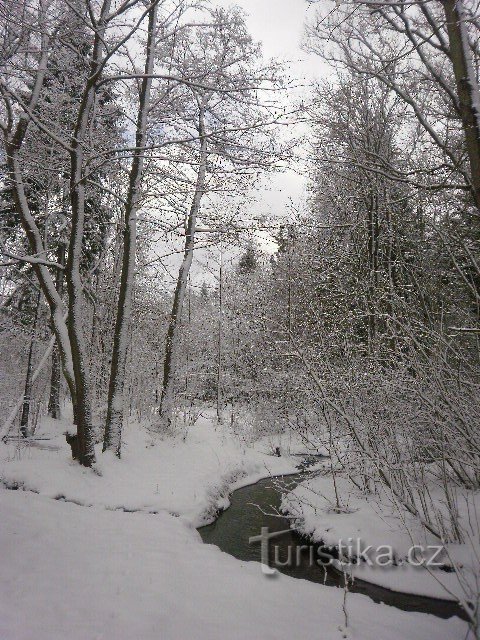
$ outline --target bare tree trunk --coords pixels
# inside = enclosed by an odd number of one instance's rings
[[[0,432],[0,436],[3,441],[7,437],[12,427],[15,419],[23,404],[23,393],[18,399],[4,423]],[[56,339],[53,335],[43,355],[32,376],[32,383],[33,385],[47,363],[56,341]]]
[[[83,290],[80,272],[84,218],[85,184],[77,167],[72,173],[71,189],[72,193],[72,230],[69,247],[66,274],[66,279],[69,304],[67,326],[71,347],[73,368],[75,380],[76,398],[74,413],[74,418],[77,429],[76,444],[78,461],[85,466],[91,466],[95,461],[91,404],[91,389],[83,331]]]
[[[480,93],[470,49],[466,24],[467,18],[462,0],[442,0],[446,19],[449,42],[449,51],[455,77],[459,102],[460,113],[464,130],[471,174],[471,189],[476,206],[480,209]]]
[[[223,420],[223,415],[222,406],[223,402],[222,393],[222,362],[223,340],[223,249],[221,249],[220,257],[219,280],[219,297],[218,320],[217,366],[217,390],[216,407],[217,419],[220,424]]]
[[[195,192],[187,223],[183,261],[179,271],[172,309],[170,316],[166,340],[162,394],[159,413],[160,417],[160,427],[165,430],[171,426],[174,404],[174,387],[176,371],[178,344],[178,328],[181,317],[187,284],[188,276],[193,261],[196,222],[205,188],[207,153],[207,139],[205,135],[204,104],[200,104],[199,123],[200,155]]]
[[[112,450],[119,458],[121,450],[121,438],[124,414],[124,391],[126,362],[130,327],[136,252],[136,223],[143,169],[148,115],[155,54],[155,35],[157,19],[157,3],[149,10],[148,35],[145,68],[145,76],[142,81],[136,131],[136,150],[132,161],[126,207],[123,237],[123,259],[115,328],[108,398],[108,405],[103,450]]]
[[[378,285],[378,236],[379,232],[378,209],[378,194],[376,184],[372,183],[369,191],[367,209],[367,242],[368,264],[367,306],[368,324],[368,345],[369,353],[372,354],[375,348],[377,333],[377,300],[376,300]]]
[[[291,337],[293,330],[293,319],[292,296],[292,258],[294,251],[294,241],[293,234],[289,231],[287,251],[288,251],[287,272],[287,288],[288,324],[288,336],[289,344],[291,341]]]
[[[102,53],[104,45],[105,23],[111,4],[111,0],[103,0],[100,18],[97,22],[90,67],[90,76],[85,88],[79,107],[76,125],[71,140],[70,163],[70,198],[72,213],[71,230],[66,269],[66,280],[69,304],[67,325],[71,348],[76,394],[75,412],[74,416],[77,428],[75,442],[70,442],[78,460],[83,466],[91,466],[95,461],[92,415],[92,403],[90,374],[84,336],[83,318],[84,314],[83,303],[83,288],[80,270],[82,253],[85,217],[86,177],[84,170],[84,145],[90,114],[96,97],[96,83],[102,67]]]
[[[60,402],[61,380],[61,363],[59,349],[56,343],[52,353],[51,375],[50,388],[50,393],[48,407],[48,412],[51,417],[55,419],[60,419],[61,415]],[[56,290],[61,298],[63,294],[63,271],[58,268],[56,278]],[[57,263],[63,267],[65,264],[65,245],[60,241],[57,252]]]
[[[38,321],[41,295],[41,291],[39,291],[37,297],[35,314],[30,341],[27,363],[27,368],[25,380],[24,395],[20,424],[20,435],[25,438],[28,436],[28,429],[33,383],[33,357],[37,325]]]
[[[391,319],[394,315],[394,302],[397,292],[398,287],[397,278],[396,234],[394,216],[391,205],[386,193],[384,193],[386,204],[386,217],[385,221],[387,237],[386,258],[386,262],[388,277],[387,307],[389,317],[386,322],[390,337],[390,343],[392,354],[396,354],[397,350],[397,344],[396,331],[391,325]]]

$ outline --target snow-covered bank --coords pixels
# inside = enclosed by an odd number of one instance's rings
[[[342,541],[345,554],[354,556],[368,547],[367,556],[372,564],[366,561],[343,567],[352,577],[370,582],[386,588],[401,592],[453,600],[465,599],[465,587],[469,581],[474,593],[475,576],[480,575],[479,558],[475,550],[480,548],[479,540],[470,537],[465,545],[448,544],[434,559],[434,554],[441,543],[437,538],[427,532],[386,493],[373,496],[369,499],[352,485],[348,478],[336,476],[337,494],[341,496],[342,508],[337,510],[335,487],[331,474],[322,474],[304,481],[282,500],[282,510],[295,518],[294,527],[301,533],[313,541],[337,548]],[[456,573],[436,566],[436,561],[448,568],[454,563],[461,567],[463,584],[460,583]],[[387,554],[387,547],[391,547],[393,562],[389,563],[386,554],[376,563],[376,550]],[[426,561],[432,560],[432,566],[413,566],[421,561],[422,554]],[[410,551],[415,545],[423,548],[415,551]],[[468,523],[468,514],[462,514]],[[350,553],[346,548],[349,544],[352,548]]]
[[[205,524],[219,508],[228,506],[228,495],[230,491],[268,476],[294,472],[299,458],[272,456],[266,443],[259,442],[252,446],[241,444],[226,427],[216,425],[207,415],[199,419],[187,432],[186,437],[161,439],[138,425],[133,424],[125,428],[122,460],[101,452],[101,444],[97,448],[96,474],[71,460],[71,453],[63,435],[68,423],[45,419],[38,435],[47,434],[52,438],[44,442],[50,448],[42,449],[19,445],[13,441],[8,446],[0,445],[0,482],[9,487],[16,486],[51,498],[62,499],[87,506],[100,506],[113,510],[117,509],[151,512],[165,511],[180,516],[193,526]]]
[[[243,563],[200,541],[198,534],[167,513],[156,514],[112,512],[104,509],[82,507],[25,492],[0,490],[0,547],[3,553],[0,568],[0,637],[4,640],[130,640],[134,639],[149,640],[224,640],[270,640],[312,639],[338,640],[346,636],[339,630],[344,624],[343,591],[281,576],[272,580],[263,575],[257,563]],[[377,605],[364,596],[350,594],[347,599],[349,622],[348,636],[360,640],[432,640],[458,640],[465,637],[466,625],[456,617],[446,621],[421,614],[405,613],[383,605]]]
[[[212,420],[202,419],[190,428],[185,440],[178,438],[159,440],[133,425],[126,429],[123,460],[100,455],[97,473],[72,462],[62,434],[65,425],[47,421],[42,428],[53,436],[46,449],[31,448],[17,449],[13,443],[1,448],[0,474],[5,486],[27,489],[15,491],[0,488],[0,547],[3,551],[0,566],[0,640],[132,640],[235,639],[309,640],[320,635],[323,640],[337,640],[341,638],[396,640],[458,640],[466,635],[467,625],[459,619],[441,620],[425,614],[407,613],[379,604],[360,594],[347,594],[348,632],[344,632],[343,591],[280,575],[273,579],[264,576],[257,563],[239,561],[202,542],[194,527],[212,516],[215,509],[226,505],[229,491],[267,475],[292,472],[298,459],[268,455],[272,448],[260,442],[253,446],[239,445],[226,428],[216,427]]]

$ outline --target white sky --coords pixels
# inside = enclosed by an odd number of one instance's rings
[[[264,54],[268,57],[275,57],[287,59],[293,62],[292,70],[298,77],[302,76],[308,80],[312,78],[311,58],[300,49],[303,30],[303,25],[307,17],[313,13],[314,7],[308,4],[306,0],[238,0],[233,2],[229,0],[213,0],[214,4],[226,7],[234,5],[242,7],[247,15],[247,25],[251,34],[254,39],[263,43]]]
[[[320,60],[316,57],[309,55],[301,50],[304,22],[316,9],[305,0],[226,0],[213,0],[214,4],[225,7],[236,5],[242,7],[247,15],[246,22],[252,37],[263,44],[263,50],[266,58],[274,57],[289,63],[289,76],[302,84],[308,84],[322,73]],[[271,176],[267,189],[257,190],[256,201],[257,214],[283,214],[288,207],[289,202],[297,203],[302,200],[305,190],[305,180],[291,170]]]
[[[211,0],[212,4],[224,7],[236,5],[242,7],[246,13],[247,26],[254,40],[262,42],[264,58],[276,58],[288,63],[288,75],[298,84],[310,85],[312,80],[328,73],[318,57],[307,54],[301,48],[305,20],[316,10],[304,0]],[[249,212],[256,215],[283,216],[289,209],[291,204],[296,207],[304,200],[306,180],[291,169],[271,175],[265,179],[265,187],[254,189],[254,202]],[[213,279],[209,277],[202,267],[211,260],[200,248],[196,253],[196,258],[192,273],[193,280],[198,284],[205,280],[213,283]],[[265,251],[273,253],[275,246],[269,234],[261,232],[256,237]],[[176,277],[176,268],[181,256],[176,256],[167,261],[172,268],[171,273]],[[212,262],[213,271],[216,267]],[[295,94],[300,95],[300,89]]]

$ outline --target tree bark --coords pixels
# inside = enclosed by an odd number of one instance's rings
[[[207,139],[205,133],[205,107],[201,102],[199,116],[199,124],[200,154],[195,191],[187,222],[183,261],[179,271],[169,323],[166,340],[164,363],[164,369],[162,393],[159,412],[160,422],[160,428],[165,430],[171,427],[174,407],[174,386],[176,374],[178,343],[178,328],[181,317],[189,273],[193,259],[195,238],[196,222],[205,188],[207,153]]]
[[[110,9],[111,0],[104,0],[96,28],[90,66],[90,75],[81,99],[75,127],[71,140],[70,163],[70,198],[72,213],[70,238],[66,268],[66,282],[69,302],[67,327],[70,341],[76,394],[75,417],[77,432],[75,447],[78,453],[78,461],[84,466],[91,466],[95,461],[90,374],[88,367],[83,327],[83,288],[80,270],[84,233],[86,186],[87,178],[84,172],[84,144],[91,111],[94,104],[97,87],[98,75],[101,70],[103,60],[102,55],[107,15]]]
[[[368,338],[367,342],[370,355],[374,352],[376,346],[377,328],[377,306],[378,272],[379,218],[378,220],[378,192],[376,182],[372,180],[369,188],[369,192],[367,198],[367,244],[368,266],[367,301]]]
[[[33,357],[37,325],[38,321],[41,293],[39,290],[37,297],[34,321],[31,334],[27,364],[27,368],[25,380],[24,395],[20,424],[20,435],[25,438],[29,435],[28,430],[33,382]]]
[[[103,450],[111,450],[120,458],[121,448],[121,438],[124,414],[124,390],[127,353],[130,328],[136,254],[136,231],[137,213],[139,206],[139,197],[143,173],[144,157],[153,68],[154,67],[157,14],[157,3],[149,11],[147,48],[145,66],[145,76],[142,80],[136,130],[136,149],[133,159],[130,173],[123,234],[123,258],[113,348],[108,398],[108,404]]]
[[[220,257],[219,276],[219,302],[218,313],[217,360],[217,384],[216,405],[217,421],[222,424],[223,418],[223,405],[222,382],[222,367],[223,345],[223,250],[221,249]]]
[[[465,11],[462,0],[442,0],[446,19],[446,23],[449,40],[449,51],[455,77],[461,118],[466,142],[466,146],[470,165],[471,179],[471,188],[474,201],[478,209],[480,209],[480,93],[473,62],[467,32]]]
[[[59,349],[57,344],[55,344],[52,354],[51,376],[50,387],[50,393],[48,407],[48,412],[51,417],[55,419],[60,419],[61,415],[60,402],[61,380],[61,363]],[[63,270],[57,269],[55,286],[60,298],[63,296]],[[57,252],[57,263],[64,267],[65,264],[65,245],[60,241]]]

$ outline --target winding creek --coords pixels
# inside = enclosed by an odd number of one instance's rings
[[[304,471],[293,475],[268,478],[234,491],[230,497],[230,507],[221,513],[213,523],[198,529],[204,543],[216,545],[223,551],[243,561],[260,561],[261,547],[260,543],[249,543],[249,538],[260,535],[261,527],[268,527],[270,532],[283,531],[291,527],[288,518],[275,514],[279,511],[282,494],[292,489],[304,479],[308,473]],[[290,566],[280,566],[270,558],[270,564],[278,568],[280,572],[295,578],[303,579],[337,588],[343,588],[343,575],[331,567],[324,568],[311,560],[309,548],[304,538],[291,530],[272,540],[270,545],[271,556],[273,547],[278,545],[277,558],[281,562],[286,560],[289,556],[295,559]],[[455,602],[395,592],[358,579],[348,587],[350,591],[367,595],[376,602],[381,602],[406,611],[414,611],[432,614],[442,618],[448,618],[455,615],[465,618],[465,614]]]

